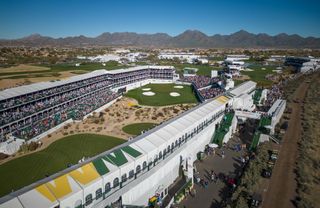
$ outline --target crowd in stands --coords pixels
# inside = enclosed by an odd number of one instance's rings
[[[77,88],[76,90],[70,90],[64,92],[64,93],[53,95],[55,96],[44,98],[46,99],[40,99],[37,101],[31,102],[25,105],[21,105],[18,107],[9,109],[5,111],[0,112],[0,126],[2,126],[9,123],[31,115],[33,114],[49,108],[53,107],[57,105],[71,100],[72,99],[77,98],[88,93],[91,93],[102,88],[103,87],[107,86],[111,83],[108,81],[102,81],[102,82],[91,84],[84,87]]]
[[[224,90],[218,87],[217,88],[211,87],[212,85],[221,81],[219,77],[211,78],[206,76],[196,75],[194,76],[186,76],[180,79],[180,80],[185,82],[189,82],[193,83],[196,88],[199,92],[201,96],[205,99],[209,99],[221,94],[225,91]]]
[[[84,97],[77,102],[65,104],[64,106],[54,108],[54,112],[49,115],[39,116],[37,121],[33,121],[29,125],[21,127],[17,126],[17,131],[13,133],[16,137],[24,139],[29,139],[34,137],[52,128],[69,119],[73,119],[80,120],[86,115],[98,108],[113,100],[119,96],[119,95],[108,90],[102,90]]]
[[[265,102],[265,106],[270,107],[271,107],[276,100],[282,97],[282,92],[281,88],[279,84],[274,84],[268,92],[267,94],[267,98]]]
[[[51,88],[27,94],[0,102],[0,126],[1,127],[0,141],[4,141],[7,134],[11,133],[20,138],[29,139],[38,135],[48,130],[69,119],[81,119],[86,115],[116,98],[120,95],[107,90],[111,87],[120,86],[140,80],[152,78],[159,79],[173,79],[173,69],[145,69],[141,70],[114,74],[108,74],[97,76]]]
[[[206,88],[199,90],[199,92],[204,99],[208,99],[213,98],[224,93],[224,90],[220,88],[215,88],[211,87],[213,88]]]
[[[199,89],[210,85],[219,81],[219,78],[211,78],[207,76],[197,75],[195,76],[186,76],[180,79],[182,81],[186,82],[190,82],[194,84],[197,89]]]
[[[107,77],[105,76],[98,76],[100,77],[96,77],[68,84],[56,87],[50,89],[46,89],[41,91],[37,91],[36,93],[32,93],[23,95],[18,98],[14,98],[1,102],[0,103],[0,109],[5,109],[14,107],[18,105],[25,104],[29,102],[35,101],[39,99],[41,99],[52,96],[56,94],[61,93],[66,91],[75,90],[81,87],[86,86],[90,84],[100,82],[107,79]]]

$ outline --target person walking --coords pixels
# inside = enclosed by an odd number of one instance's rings
[[[213,173],[211,173],[211,182],[214,182],[215,181],[215,177]]]

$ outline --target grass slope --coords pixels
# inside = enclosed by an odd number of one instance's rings
[[[251,64],[248,68],[255,70],[253,71],[241,71],[241,74],[248,75],[251,79],[253,81],[257,82],[258,85],[261,86],[267,87],[272,85],[272,81],[266,79],[265,76],[268,74],[275,74],[275,72],[271,71],[276,69],[276,67],[272,66],[253,65],[252,65]],[[262,68],[265,68],[265,70],[262,70]]]
[[[109,136],[90,134],[80,134],[76,135],[68,136],[53,143],[45,149],[7,162],[0,166],[0,182],[1,186],[0,191],[0,196],[7,194],[13,190],[17,190],[36,181],[44,178],[46,174],[53,174],[66,168],[68,163],[76,164],[83,156],[90,157],[119,145],[125,142],[125,140]]]
[[[184,88],[180,89],[174,88],[175,84],[149,84],[139,88],[132,90],[130,90],[125,96],[133,98],[137,100],[141,105],[154,106],[162,106],[178,104],[187,103],[194,103],[198,102],[192,90],[191,86],[187,85],[184,85]],[[150,92],[151,91],[155,93],[155,95],[153,96],[146,96],[141,93],[145,92],[146,91],[141,90],[144,88],[151,88]],[[180,94],[180,96],[176,97],[174,97],[170,96],[169,92],[176,92]]]
[[[124,126],[122,130],[127,133],[133,135],[137,135],[141,134],[141,131],[147,130],[152,128],[157,124],[153,123],[135,123],[133,124],[132,124]]]

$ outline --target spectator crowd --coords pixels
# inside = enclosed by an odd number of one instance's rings
[[[201,96],[205,99],[209,99],[217,96],[223,93],[225,91],[220,87],[213,87],[212,85],[217,83],[220,81],[221,81],[219,77],[211,78],[206,76],[202,76],[197,75],[193,76],[186,76],[180,79],[181,81],[185,82],[189,82],[193,84],[198,91]]]

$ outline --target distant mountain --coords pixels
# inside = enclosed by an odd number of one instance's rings
[[[188,30],[178,35],[173,37],[165,33],[145,34],[140,34],[132,32],[121,32],[111,33],[107,32],[93,38],[84,36],[83,35],[63,38],[54,38],[42,36],[39,34],[34,34],[20,39],[8,40],[4,39],[0,40],[0,46],[19,46],[42,47],[72,47],[95,46],[131,46],[154,47],[166,47],[199,48],[269,48],[320,48],[320,38],[309,37],[305,38],[295,34],[293,35],[288,35],[283,33],[273,36],[264,33],[256,34],[250,33],[244,30],[239,31],[229,35],[217,35],[209,36],[197,30]]]

